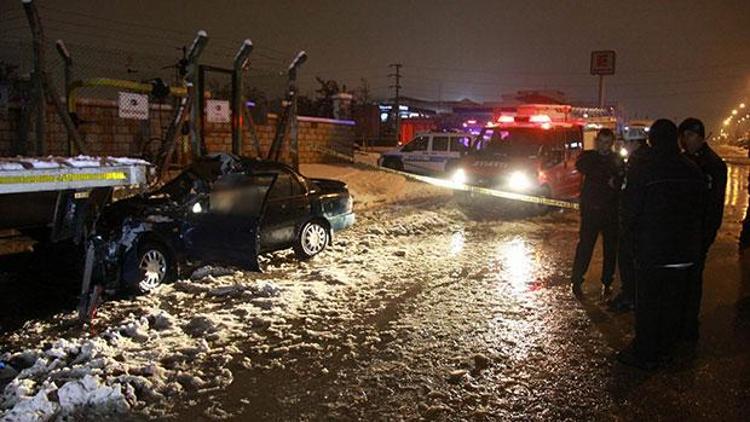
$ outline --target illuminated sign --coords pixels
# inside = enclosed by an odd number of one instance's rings
[[[615,51],[609,50],[603,51],[594,51],[591,53],[590,72],[593,75],[613,75],[615,72],[615,60],[616,56]]]

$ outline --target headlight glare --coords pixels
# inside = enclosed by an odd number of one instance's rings
[[[529,176],[525,173],[521,171],[515,171],[510,174],[508,181],[508,186],[511,190],[518,191],[525,191],[530,189],[533,185],[532,181]]]
[[[450,180],[455,183],[458,184],[466,184],[467,180],[467,178],[466,174],[464,170],[459,168],[459,169],[455,170],[451,176]]]

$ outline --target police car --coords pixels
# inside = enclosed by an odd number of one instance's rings
[[[433,132],[429,133],[419,133],[412,140],[396,150],[390,151],[382,154],[378,161],[379,166],[407,172],[425,174],[440,174],[451,171],[462,157],[468,152],[471,139],[470,135],[465,133],[450,133]]]

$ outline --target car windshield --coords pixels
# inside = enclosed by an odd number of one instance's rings
[[[184,202],[190,195],[198,192],[207,190],[207,184],[197,175],[190,170],[186,170],[157,190],[146,194],[150,198],[161,198],[166,197],[178,203]]]
[[[539,128],[488,128],[481,133],[476,139],[472,148],[472,153],[481,155],[486,154],[497,156],[520,158],[522,157],[533,158],[537,156],[541,146],[549,143],[552,139],[552,131]]]

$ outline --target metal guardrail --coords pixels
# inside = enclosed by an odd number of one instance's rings
[[[498,190],[457,183],[449,180],[414,174],[378,166],[356,160],[351,157],[325,147],[316,146],[314,149],[334,157],[369,167],[376,170],[399,175],[410,179],[415,180],[435,186],[451,189],[455,191],[463,191],[475,194],[505,199],[553,207],[568,209],[579,209],[579,204],[575,202],[561,200],[539,196],[529,195],[516,192]]]

